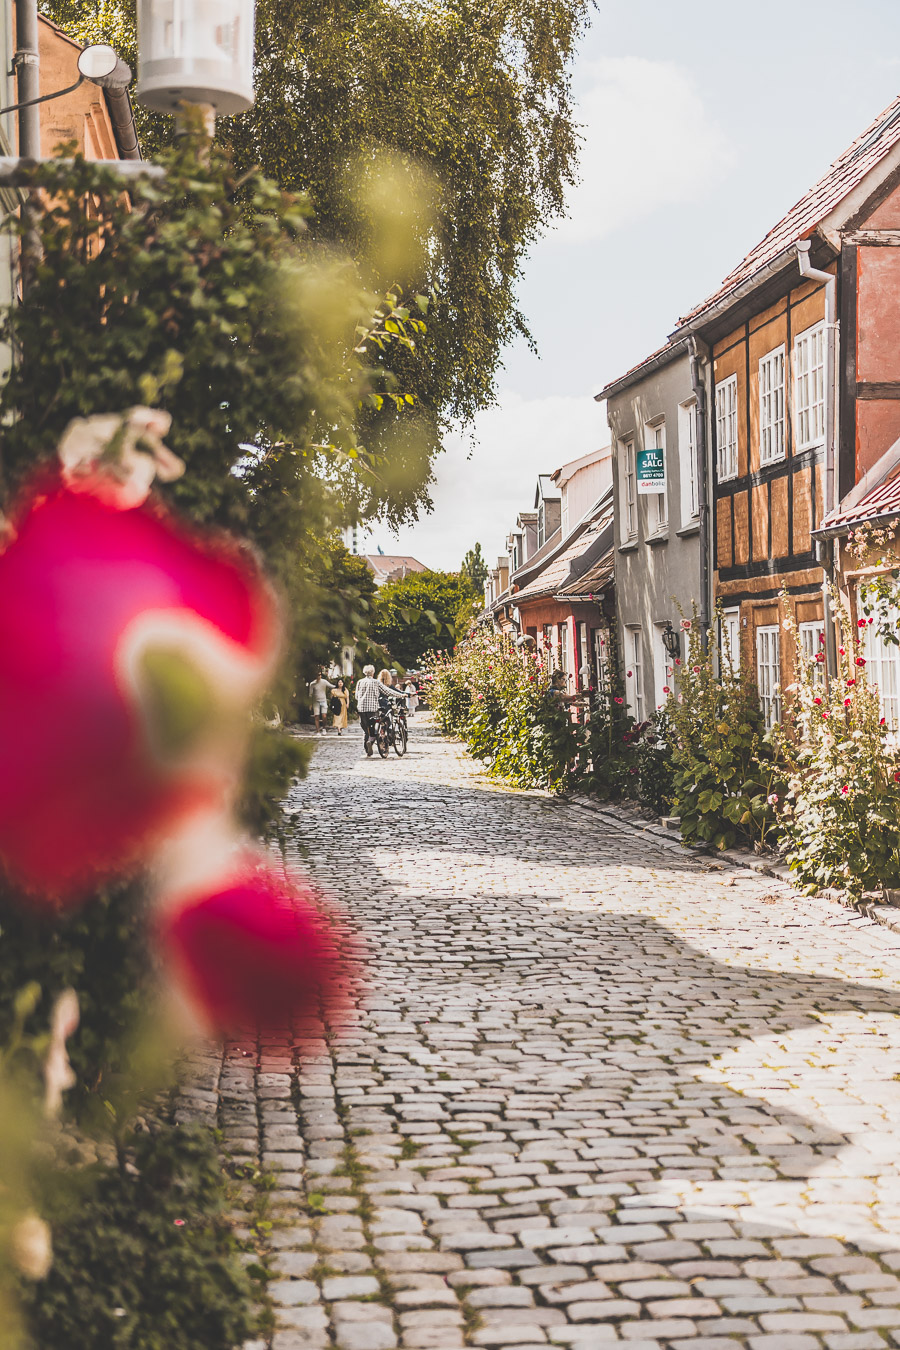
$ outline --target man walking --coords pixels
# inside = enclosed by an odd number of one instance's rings
[[[335,687],[325,677],[321,668],[315,680],[308,685],[317,735],[324,735],[326,731],[326,723],[328,711],[328,695]]]
[[[364,745],[367,756],[372,757],[375,736],[375,719],[380,706],[380,696],[383,688],[375,678],[375,667],[367,664],[363,669],[363,676],[357,683],[354,690],[361,725],[364,733]]]

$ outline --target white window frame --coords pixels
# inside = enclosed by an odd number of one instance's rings
[[[667,650],[663,639],[663,635],[667,628],[667,624],[657,623],[654,627],[655,640],[654,663],[655,692],[657,709],[664,706],[670,696],[663,691],[667,688],[671,691],[674,678],[674,662]]]
[[[666,472],[663,492],[650,494],[653,504],[649,509],[649,517],[650,531],[653,535],[666,533],[668,529],[668,476]],[[664,417],[644,425],[644,448],[661,450],[664,464],[666,464],[666,427]]]
[[[635,445],[634,438],[620,442],[620,449],[622,469],[621,479],[622,485],[622,521],[623,533],[621,537],[622,542],[631,542],[637,539],[638,531],[637,487],[636,472]]]
[[[783,343],[760,358],[758,370],[759,400],[759,457],[761,466],[779,462],[785,458],[785,348]]]
[[[698,446],[697,426],[698,410],[697,399],[692,399],[680,405],[678,412],[678,435],[682,525],[687,526],[699,520],[700,508],[699,495]]]
[[[888,618],[895,621],[899,615],[894,607],[887,610],[882,608],[876,618],[876,624],[867,625],[862,645],[866,661],[866,674],[869,683],[877,689],[881,713],[889,730],[894,733],[900,732],[900,647],[884,641],[877,630],[878,619]]]
[[[599,692],[607,694],[609,690],[609,671],[608,667],[609,651],[609,643],[608,630],[603,628],[594,629],[594,659],[596,675],[596,687]]]
[[[782,716],[781,695],[780,642],[780,629],[777,625],[762,625],[756,629],[756,659],[758,692],[767,730],[780,721]]]
[[[740,608],[733,608],[722,611],[722,616],[720,638],[720,660],[724,664],[728,659],[733,676],[739,678],[741,671],[741,642]]]
[[[816,662],[816,656],[825,652],[824,638],[825,634],[824,620],[818,619],[813,621],[803,622],[798,625],[798,632],[801,652],[812,669],[814,683],[823,685],[825,681],[825,662]]]
[[[826,361],[825,324],[820,322],[797,335],[794,344],[794,421],[796,450],[800,452],[824,446],[825,437],[825,381]]]
[[[716,424],[717,434],[717,475],[719,483],[738,477],[738,418],[737,375],[733,374],[715,385]]]
[[[577,659],[576,688],[581,690],[590,684],[589,631],[587,621],[578,621],[576,636],[578,655]],[[586,684],[582,678],[582,672],[586,672],[585,676]]]
[[[626,651],[627,660],[626,669],[626,700],[629,713],[637,721],[641,723],[644,719],[643,673],[642,658],[642,629],[638,626],[631,626],[626,629],[627,636]],[[627,675],[631,670],[631,677]]]

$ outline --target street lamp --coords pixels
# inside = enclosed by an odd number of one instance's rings
[[[139,63],[137,97],[147,108],[166,113],[178,113],[184,105],[205,105],[220,115],[238,114],[252,106],[254,99],[253,68],[254,23],[254,0],[138,0],[138,39]]]
[[[665,626],[662,631],[662,641],[668,655],[674,660],[680,656],[681,648],[681,641],[680,634],[674,630],[670,620],[667,620]]]

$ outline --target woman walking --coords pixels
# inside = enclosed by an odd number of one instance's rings
[[[413,716],[418,706],[418,689],[414,680],[410,678],[406,681],[405,690],[407,701],[407,709],[410,716]]]
[[[330,703],[333,719],[333,725],[340,737],[348,725],[348,711],[350,695],[343,678],[339,678],[335,687],[332,691]]]

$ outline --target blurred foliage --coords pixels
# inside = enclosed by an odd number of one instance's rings
[[[529,332],[515,295],[524,259],[546,223],[563,214],[565,189],[575,181],[578,139],[570,88],[570,61],[591,13],[591,0],[498,0],[490,5],[461,0],[431,6],[412,0],[259,0],[257,5],[256,104],[249,112],[218,122],[218,140],[232,146],[241,169],[257,165],[287,189],[309,193],[318,237],[339,244],[365,263],[376,291],[402,282],[434,297],[427,335],[414,351],[395,348],[387,356],[404,390],[416,395],[422,415],[416,449],[426,465],[450,421],[466,421],[495,398],[495,378],[504,345]],[[110,40],[128,61],[135,64],[134,0],[41,0],[41,10],[81,41]],[[151,153],[172,138],[172,120],[137,109],[144,150]],[[396,424],[370,412],[365,440],[374,449],[395,436]],[[433,209],[396,214],[397,195]]]
[[[399,580],[386,582],[379,590],[372,638],[385,647],[393,663],[397,663],[405,669],[417,668],[427,656],[445,645],[453,632],[460,608],[464,603],[471,607],[473,595],[470,579],[464,574],[427,570],[420,572],[411,572]]]
[[[64,915],[30,903],[0,880],[0,1044],[8,1044],[15,1024],[17,994],[25,984],[34,983],[39,993],[26,1025],[30,1033],[47,1024],[54,999],[67,986],[77,990],[81,1012],[79,1027],[69,1042],[69,1056],[79,1081],[73,1095],[76,1108],[109,1077],[124,1070],[151,997],[153,977],[145,924],[143,889],[138,882],[125,882],[93,896],[82,906]]]
[[[240,1266],[236,1242],[225,1212],[226,1188],[212,1135],[205,1129],[168,1128],[134,1137],[119,1166],[99,1165],[65,1171],[48,1171],[37,1197],[53,1231],[54,1261],[48,1276],[36,1282],[21,1281],[20,1296],[31,1350],[198,1350],[232,1350],[253,1335],[252,1283]]]

